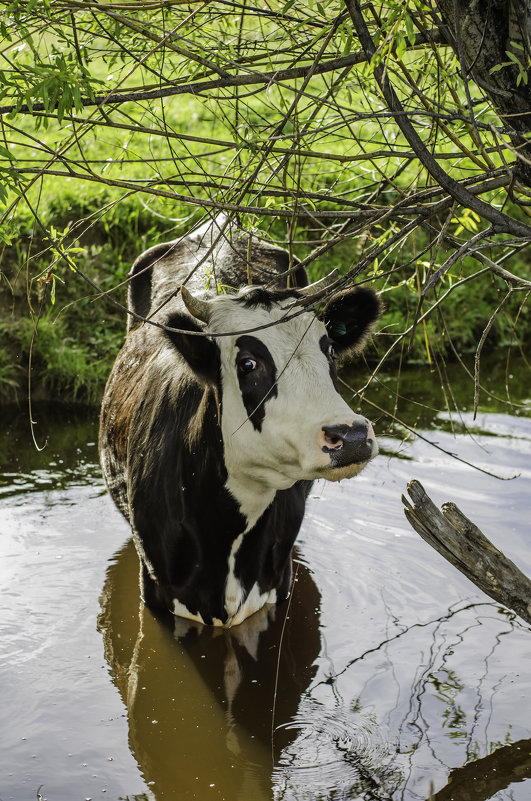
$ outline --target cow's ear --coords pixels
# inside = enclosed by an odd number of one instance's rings
[[[213,340],[206,336],[199,336],[184,332],[202,332],[203,330],[195,321],[185,314],[175,313],[170,316],[166,322],[166,327],[174,329],[180,329],[180,331],[165,330],[166,334],[172,344],[183,357],[197,378],[206,384],[217,384],[219,380],[220,366],[220,356],[218,347]]]
[[[335,351],[339,355],[361,351],[382,311],[382,305],[380,299],[372,289],[359,287],[337,293],[332,297],[320,316],[326,326],[328,334],[333,343]]]

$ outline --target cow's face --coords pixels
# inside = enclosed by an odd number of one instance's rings
[[[196,336],[184,337],[175,334],[171,337],[196,374],[206,381],[220,382],[222,435],[229,478],[266,487],[274,490],[287,488],[298,480],[322,478],[338,480],[355,476],[377,452],[374,432],[368,420],[354,413],[338,393],[334,358],[346,352],[362,348],[367,334],[380,314],[380,303],[372,291],[365,289],[347,291],[333,296],[319,319],[313,312],[301,311],[296,292],[271,293],[261,289],[248,288],[235,295],[219,296],[208,302],[206,331],[226,335],[208,339]],[[183,321],[172,319],[171,326],[182,327]]]

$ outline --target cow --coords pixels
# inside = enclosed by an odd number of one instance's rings
[[[233,627],[267,604],[274,604],[289,596],[292,569],[291,552],[303,518],[307,497],[314,479],[339,480],[356,476],[378,451],[372,423],[352,411],[339,394],[335,359],[361,350],[381,312],[379,297],[369,288],[355,287],[334,293],[319,314],[313,310],[323,292],[323,282],[308,286],[304,269],[290,263],[289,252],[217,219],[180,239],[152,247],[135,260],[130,276],[128,333],[106,385],[101,409],[99,447],[102,469],[110,495],[129,522],[142,567],[141,595],[148,607],[213,626]]]

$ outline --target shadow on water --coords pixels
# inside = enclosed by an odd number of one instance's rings
[[[297,562],[293,601],[278,608],[266,608],[235,628],[227,630],[213,629],[178,618],[156,619],[141,601],[133,608],[130,600],[139,596],[139,562],[133,543],[129,540],[109,569],[101,597],[99,624],[112,677],[128,710],[130,745],[145,778],[157,799],[175,798],[176,790],[182,799],[207,797],[232,799],[269,798],[271,792],[270,775],[276,757],[294,737],[286,726],[297,710],[300,699],[315,673],[314,662],[320,651],[319,620],[319,593],[305,564]]]

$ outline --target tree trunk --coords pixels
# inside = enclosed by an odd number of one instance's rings
[[[512,142],[521,155],[517,162],[516,176],[524,185],[531,186],[531,143],[528,137],[531,127],[531,46],[531,6],[524,0],[446,0],[436,0],[436,5],[443,19],[442,31],[461,64],[464,80],[469,76],[484,90],[506,127]],[[502,68],[493,70],[503,64]]]

